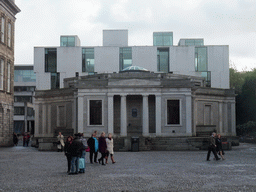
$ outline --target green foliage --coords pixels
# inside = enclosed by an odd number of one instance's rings
[[[252,121],[247,121],[249,122],[239,125],[237,125],[236,130],[238,136],[255,136],[256,134],[256,122]]]

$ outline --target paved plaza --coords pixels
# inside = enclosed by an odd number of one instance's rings
[[[116,152],[115,155],[116,164],[109,164],[105,166],[97,164],[86,164],[86,174],[67,175],[67,162],[63,152],[39,152],[36,148],[19,146],[10,148],[0,148],[0,191],[100,191],[124,191],[128,192],[137,191],[256,191],[256,145],[250,144],[240,144],[240,146],[234,147],[232,151],[226,151],[226,160],[214,161],[211,153],[211,161],[206,161],[206,157],[207,151],[177,151],[123,152]],[[88,163],[88,152],[85,157]]]

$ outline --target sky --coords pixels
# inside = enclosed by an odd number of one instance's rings
[[[146,45],[153,46],[153,32],[166,31],[173,31],[173,42],[176,46],[181,38],[204,38],[204,45],[229,45],[229,55],[230,65],[240,71],[249,71],[256,67],[256,0],[142,0],[15,0],[16,5],[22,10],[16,15],[15,32],[15,64],[33,64],[34,59],[33,53],[34,47],[43,46],[60,46],[60,35],[78,35],[81,41],[81,46],[102,46],[102,31],[105,29],[128,29],[128,45],[133,46]]]

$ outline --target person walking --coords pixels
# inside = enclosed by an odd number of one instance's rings
[[[221,155],[222,160],[225,160],[224,155],[223,157],[224,153],[222,146],[222,142],[221,135],[219,134],[217,134],[217,137],[215,143],[216,141],[216,147],[217,145],[216,149],[216,153],[219,153],[220,157]]]
[[[58,151],[58,152],[61,151],[62,153],[64,146],[64,137],[61,133],[60,131],[57,137],[58,141],[57,145]]]
[[[68,136],[65,143],[64,148],[64,152],[67,159],[68,165],[68,169],[67,173],[70,173],[71,165],[72,156],[71,153],[71,145],[73,141],[73,137],[72,136]]]
[[[91,137],[88,139],[87,143],[90,149],[90,158],[89,156],[90,160],[90,163],[93,164],[93,154],[94,156],[94,162],[97,163],[98,147],[98,141],[95,135],[95,133],[93,133]]]
[[[117,162],[114,161],[114,156],[113,158],[114,152],[113,150],[114,146],[114,142],[112,136],[112,135],[113,134],[109,133],[107,138],[106,139],[107,149],[106,160],[106,164],[108,164],[108,157],[110,154],[111,160],[113,164]]]
[[[105,132],[103,132],[102,131],[101,136],[99,139],[99,150],[101,154],[101,158],[99,159],[98,160],[99,163],[102,162],[102,165],[106,165],[104,163],[105,156],[106,158],[107,146],[105,136]]]
[[[212,151],[215,157],[216,161],[221,159],[219,158],[218,157],[216,151],[216,147],[217,147],[215,143],[215,140],[216,134],[214,131],[211,136],[210,135],[208,150],[207,157],[207,161],[210,161],[210,154]]]
[[[69,175],[74,174],[78,174],[79,172],[79,159],[82,155],[82,151],[85,150],[82,143],[81,142],[79,136],[79,134],[75,134],[75,138],[72,143],[70,147],[71,157],[72,155],[71,166],[71,173],[70,171]]]

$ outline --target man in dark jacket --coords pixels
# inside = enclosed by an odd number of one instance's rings
[[[215,140],[216,134],[214,131],[211,136],[210,135],[208,150],[207,157],[207,161],[210,161],[209,157],[210,159],[210,154],[212,151],[214,155],[216,160],[220,160],[220,158],[218,158],[216,151],[216,145]]]
[[[69,151],[70,149],[70,153],[72,157],[71,164],[71,172],[68,174],[78,174],[79,170],[79,158],[81,157],[83,149],[84,151],[85,149],[82,143],[83,142],[81,142],[78,134],[75,134],[75,138],[70,146]]]
[[[94,162],[97,163],[98,146],[98,142],[96,137],[94,132],[91,137],[91,138],[88,139],[87,143],[90,149],[90,163],[93,164],[93,153],[94,155]]]

